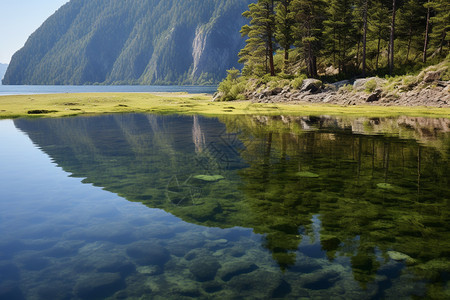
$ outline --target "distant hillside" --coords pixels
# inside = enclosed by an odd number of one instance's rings
[[[8,67],[8,64],[1,64],[0,62],[0,85],[2,84],[2,80]]]
[[[5,76],[3,84],[195,84],[216,83],[224,77],[227,69],[234,67],[241,67],[237,63],[237,54],[245,43],[238,32],[246,20],[241,15],[253,0],[91,0],[73,0],[60,8],[57,12],[44,22],[40,28],[30,36],[24,47],[14,55]]]

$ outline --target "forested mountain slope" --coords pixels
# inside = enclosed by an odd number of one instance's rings
[[[250,0],[81,0],[71,0],[47,20],[30,37],[23,48],[14,54],[2,84],[197,84],[213,83],[222,79],[229,68],[238,67],[237,54],[244,44],[239,31],[246,21],[241,15],[248,7]]]
[[[0,86],[1,84],[1,80],[3,77],[7,69],[8,65],[6,64],[1,64],[0,62]]]

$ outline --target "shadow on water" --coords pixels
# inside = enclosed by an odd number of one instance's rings
[[[286,297],[292,293],[291,280],[295,274],[306,274],[296,295],[300,297],[304,291],[329,289],[342,279],[338,267],[316,272],[324,267],[314,260],[350,266],[353,276],[363,290],[378,285],[370,297],[381,300],[394,281],[404,273],[410,286],[421,282],[427,287],[417,292],[410,289],[402,295],[440,297],[448,294],[448,271],[450,267],[450,181],[449,169],[450,139],[450,119],[390,118],[272,117],[254,116],[207,118],[196,116],[164,116],[132,114],[58,119],[14,120],[15,125],[29,136],[33,142],[66,171],[88,183],[101,187],[131,201],[140,202],[149,207],[162,209],[186,222],[209,227],[224,228],[245,227],[262,236],[261,246],[268,251],[286,276],[273,291],[272,297]],[[228,241],[240,239],[229,235]],[[243,273],[254,272],[250,267]],[[215,286],[206,288],[215,292]]]

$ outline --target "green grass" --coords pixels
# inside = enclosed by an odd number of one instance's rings
[[[299,115],[342,115],[376,117],[396,116],[400,115],[413,116],[443,117],[450,118],[450,108],[412,107],[407,107],[355,106],[347,106],[316,104],[303,105],[293,104],[270,104],[254,103],[247,101],[234,101],[232,107],[229,102],[211,102],[211,95],[201,94],[169,93],[150,94],[146,93],[86,93],[84,94],[62,94],[32,95],[0,96],[0,118],[37,117],[62,117],[69,116],[135,112],[140,113],[147,113],[168,114],[172,113],[185,114],[197,114],[214,116],[223,115]]]

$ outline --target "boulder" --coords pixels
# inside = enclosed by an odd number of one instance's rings
[[[223,281],[230,281],[233,277],[238,276],[244,274],[250,273],[258,269],[258,267],[254,264],[250,262],[246,262],[242,261],[243,262],[231,263],[223,266],[220,273],[220,277],[221,277]]]
[[[221,266],[217,259],[210,257],[205,258],[203,257],[199,257],[201,258],[194,259],[191,263],[189,270],[195,277],[197,280],[202,282],[205,281],[209,281],[214,279],[218,270]]]
[[[374,92],[367,97],[366,102],[373,102],[378,101],[381,97],[381,95],[382,91],[380,90],[375,90]]]
[[[313,93],[318,91],[320,90],[322,86],[322,82],[320,80],[311,78],[308,78],[303,81],[300,91],[304,92],[309,91]]]
[[[430,71],[425,73],[423,81],[426,82],[432,82],[440,80],[441,76],[441,72],[439,71]]]

